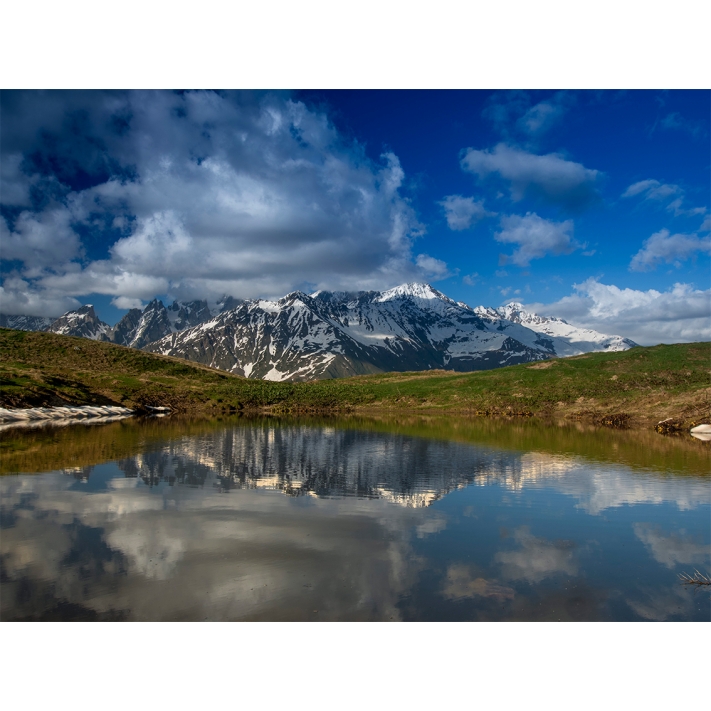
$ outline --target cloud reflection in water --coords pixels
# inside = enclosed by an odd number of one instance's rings
[[[581,516],[604,548],[602,512],[629,509],[632,504],[672,505],[677,513],[693,511],[709,502],[709,482],[696,478],[671,479],[636,473],[621,466],[600,468],[574,456],[514,451],[382,433],[318,427],[261,425],[229,428],[197,436],[176,438],[114,464],[0,479],[3,525],[0,549],[3,576],[0,614],[4,619],[58,615],[88,619],[351,620],[430,619],[460,614],[460,619],[558,619],[562,609],[570,619],[609,619],[611,614],[604,581],[585,580],[591,552],[586,538],[574,541]],[[639,520],[618,522],[651,553],[648,563],[652,579],[660,568],[703,559],[703,542],[681,534],[663,535]],[[666,604],[648,590],[644,599],[632,591],[628,595],[631,615],[662,617]],[[514,522],[508,540],[490,536],[492,510],[507,511]],[[556,536],[542,531],[559,520]],[[686,617],[698,614],[694,606],[684,608]],[[575,581],[570,590],[559,581]]]

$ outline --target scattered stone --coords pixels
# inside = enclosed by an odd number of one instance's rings
[[[680,432],[684,430],[684,421],[676,418],[668,418],[656,424],[654,430],[661,434],[671,434]]]
[[[631,419],[631,415],[627,413],[615,413],[613,414],[603,415],[597,419],[597,424],[599,424],[607,427],[618,428],[627,428]]]

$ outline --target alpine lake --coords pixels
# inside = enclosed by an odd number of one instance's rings
[[[181,419],[177,417],[127,419],[112,423],[3,429],[0,433],[0,620],[284,621],[710,621],[711,587],[685,584],[679,575],[711,574],[711,442],[638,430],[616,430],[577,423],[395,415],[390,417]]]

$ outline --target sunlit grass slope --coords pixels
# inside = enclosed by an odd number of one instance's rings
[[[382,409],[408,412],[422,410],[519,415],[599,416],[611,413],[628,413],[634,418],[649,420],[670,417],[702,419],[709,414],[711,343],[663,345],[614,353],[599,353],[471,373],[444,371],[381,374],[307,383],[277,383],[243,378],[187,362],[105,343],[47,333],[0,330],[0,402],[6,408],[66,404],[114,403],[129,406],[166,405],[180,411],[222,411],[267,408],[277,412],[341,409]]]

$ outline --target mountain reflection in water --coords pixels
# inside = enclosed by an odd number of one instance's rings
[[[710,566],[711,481],[707,475],[708,444],[649,440],[666,450],[657,459],[679,464],[656,470],[642,452],[643,466],[635,466],[633,433],[602,433],[603,441],[623,454],[604,460],[585,433],[556,435],[525,427],[428,423],[410,425],[345,421],[313,422],[261,420],[194,425],[125,423],[67,435],[33,435],[13,440],[4,457],[11,471],[28,471],[27,466],[42,460],[45,473],[5,475],[0,481],[2,536],[0,540],[0,614],[2,619],[253,620],[561,620],[710,619],[711,595],[680,586],[677,573]]]

